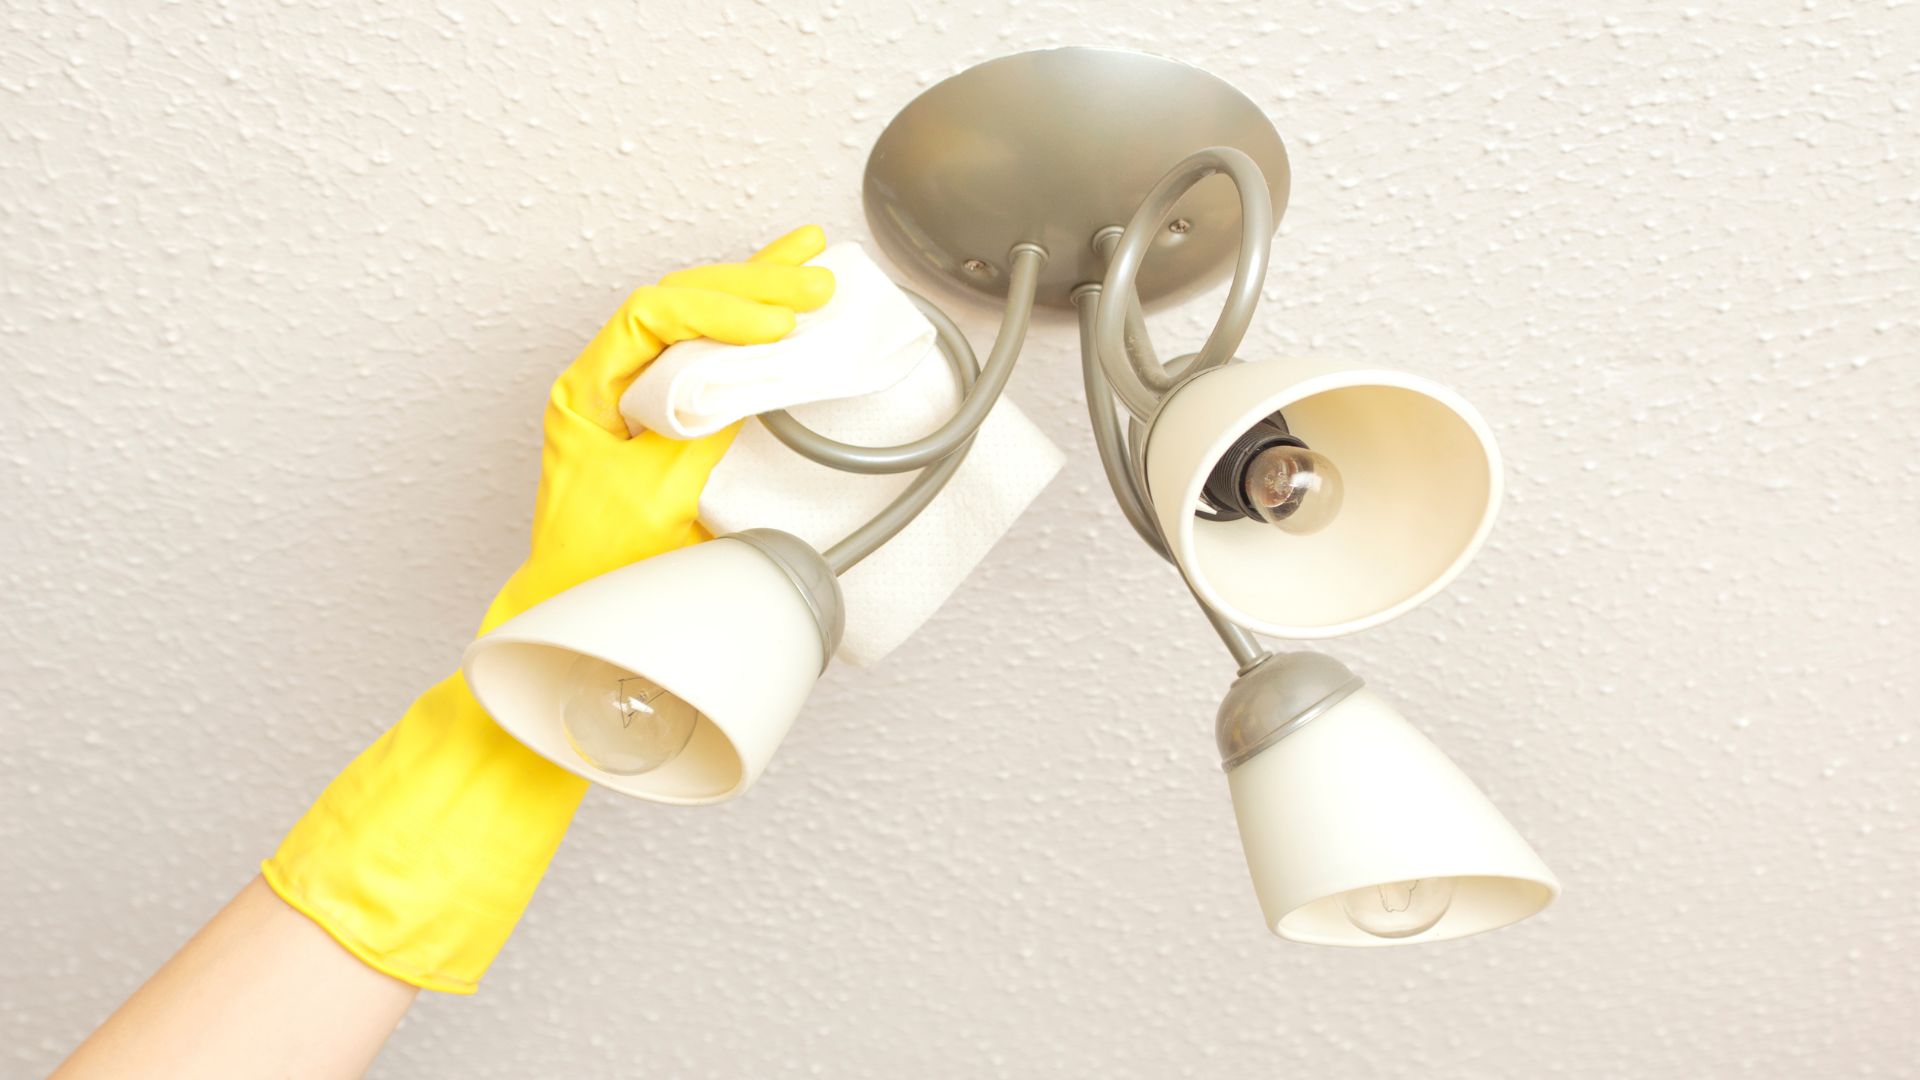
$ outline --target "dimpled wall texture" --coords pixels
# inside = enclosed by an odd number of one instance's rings
[[[1209,735],[1231,667],[1174,578],[1133,539],[1107,496],[1086,434],[1071,327],[1056,317],[1038,327],[1011,393],[1072,456],[1063,476],[930,626],[879,670],[831,672],[765,782],[737,804],[688,812],[593,795],[523,926],[478,998],[423,1000],[375,1069],[380,1077],[1914,1076],[1916,1071],[1920,582],[1920,168],[1914,163],[1920,12],[1911,4],[1750,3],[1619,13],[1546,4],[821,2],[592,4],[70,3],[9,3],[0,40],[0,483],[5,484],[0,635],[0,1074],[45,1071],[245,880],[329,776],[444,671],[525,541],[544,385],[631,287],[685,263],[733,256],[801,221],[864,238],[858,184],[867,148],[899,105],[965,64],[1046,44],[1105,43],[1175,55],[1229,77],[1273,115],[1293,154],[1294,191],[1247,354],[1330,353],[1407,367],[1457,385],[1490,417],[1508,457],[1510,494],[1491,544],[1454,588],[1394,625],[1331,645],[1473,773],[1565,880],[1565,897],[1542,918],[1475,940],[1366,953],[1285,945],[1262,930]],[[1208,297],[1154,320],[1164,351],[1197,344],[1216,310]],[[992,313],[952,302],[981,343]]]

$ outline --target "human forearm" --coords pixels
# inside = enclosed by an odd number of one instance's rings
[[[105,1022],[53,1075],[58,1080],[129,1077],[210,1080],[229,1077],[343,1078],[361,1076],[419,991],[362,963],[255,878]]]

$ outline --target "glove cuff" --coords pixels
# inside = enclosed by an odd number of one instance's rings
[[[562,838],[588,784],[535,755],[492,723],[456,674],[421,695],[404,717],[341,772],[261,868],[274,892],[374,969],[424,989],[468,994],[509,937]]]

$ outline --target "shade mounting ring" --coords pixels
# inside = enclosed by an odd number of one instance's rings
[[[1291,175],[1281,138],[1259,106],[1224,80],[1193,66],[1149,54],[1109,48],[1067,47],[1016,54],[974,66],[926,90],[900,111],[877,140],[865,170],[864,201],[870,227],[883,250],[911,275],[988,301],[1006,297],[1008,252],[1018,243],[1037,243],[1050,254],[1039,280],[1036,304],[1069,309],[1074,287],[1103,278],[1106,263],[1091,243],[1099,230],[1126,224],[1162,175],[1194,151],[1217,144],[1235,147],[1252,157],[1267,180],[1277,223],[1287,203]],[[1181,198],[1136,279],[1142,301],[1150,305],[1184,299],[1229,276],[1237,257],[1241,227],[1239,202],[1231,180],[1218,175],[1199,182]]]

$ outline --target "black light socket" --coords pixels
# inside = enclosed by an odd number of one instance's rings
[[[1245,491],[1245,478],[1252,458],[1277,444],[1306,448],[1306,443],[1291,435],[1282,414],[1275,412],[1257,423],[1234,441],[1213,467],[1202,487],[1202,497],[1209,507],[1195,510],[1196,516],[1208,521],[1230,521],[1256,516],[1256,510],[1248,503]]]

